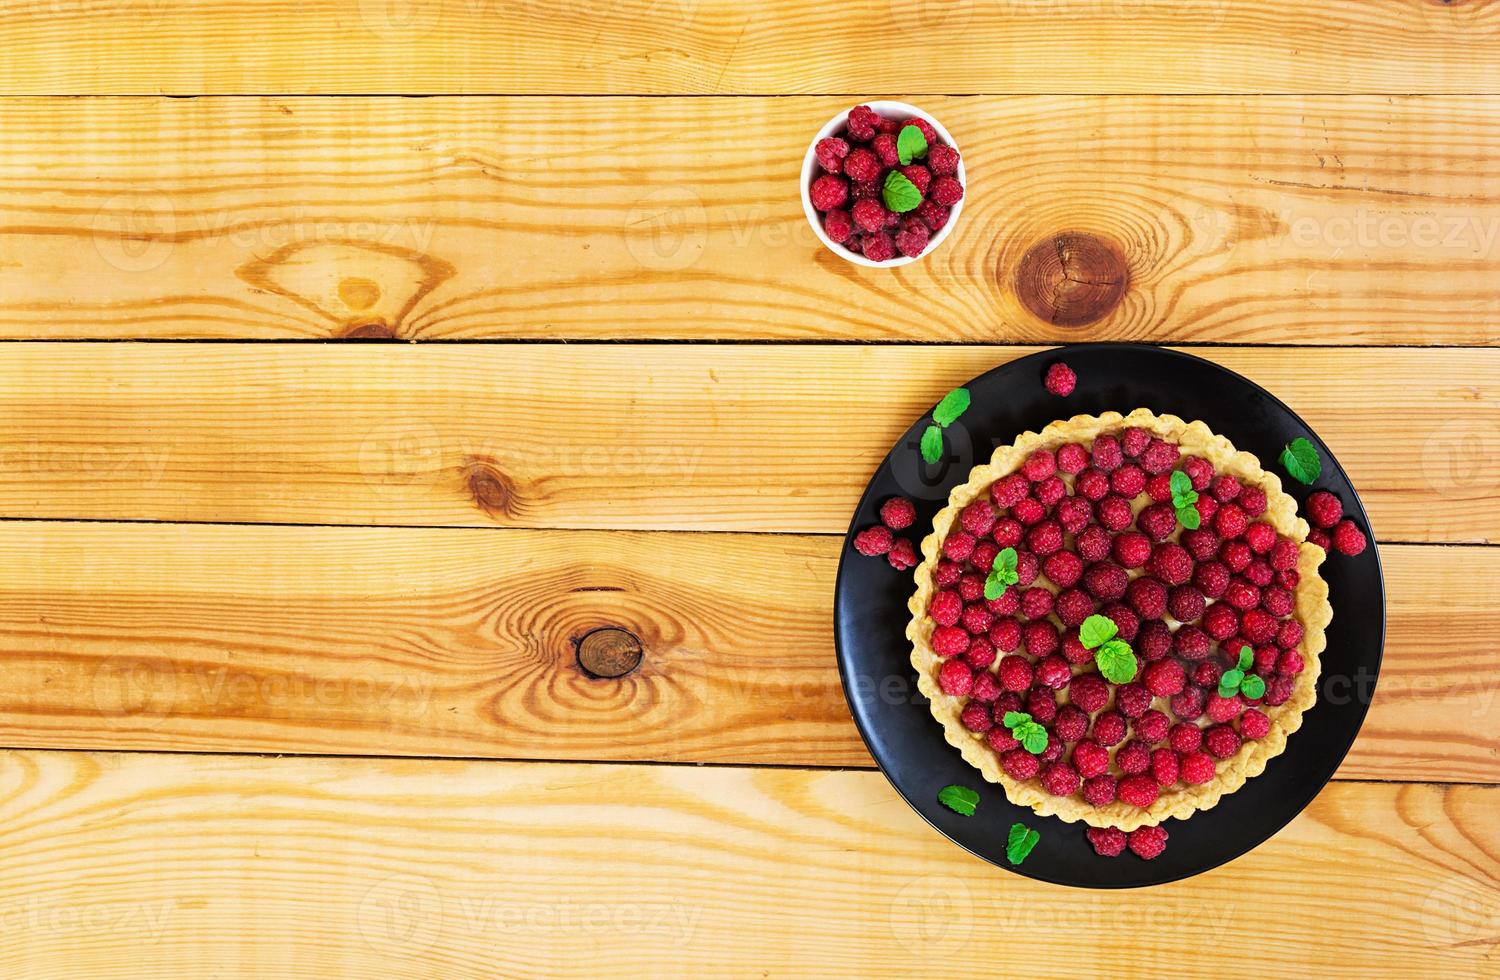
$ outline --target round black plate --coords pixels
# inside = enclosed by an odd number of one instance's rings
[[[947,431],[949,457],[930,467],[921,460],[918,441],[931,416],[916,420],[874,475],[852,519],[836,586],[835,633],[844,691],[856,724],[878,765],[907,802],[939,831],[974,854],[1021,875],[1065,885],[1102,888],[1141,886],[1172,881],[1205,871],[1257,847],[1297,815],[1331,778],[1356,736],[1369,704],[1381,659],[1385,624],[1383,576],[1374,546],[1355,558],[1333,555],[1323,566],[1335,613],[1322,663],[1318,700],[1283,753],[1239,790],[1186,821],[1170,820],[1167,851],[1149,863],[1128,853],[1112,860],[1095,855],[1080,823],[1068,824],[1009,803],[1001,786],[987,782],[946,741],[917,687],[905,635],[913,574],[896,572],[884,560],[865,558],[851,548],[854,532],[878,521],[877,508],[888,496],[905,495],[917,501],[918,518],[910,533],[918,542],[954,486],[966,481],[971,467],[1024,430],[1036,430],[1061,417],[1145,408],[1203,422],[1272,469],[1284,445],[1299,435],[1312,439],[1322,456],[1322,475],[1313,488],[1282,481],[1299,502],[1315,489],[1332,489],[1361,528],[1370,526],[1345,473],[1323,442],[1284,404],[1248,379],[1201,358],[1157,347],[1099,343],[1049,351],[1012,361],[968,383],[973,407]],[[1023,865],[1013,868],[1005,861],[1006,834],[1016,820],[1040,830],[1041,840]],[[1063,358],[1080,376],[1075,393],[1065,400],[1046,393],[1041,380],[1047,365]],[[938,792],[951,783],[977,789],[981,800],[975,817],[962,817],[939,804]]]

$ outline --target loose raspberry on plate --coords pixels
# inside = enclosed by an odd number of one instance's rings
[[[1340,521],[1333,530],[1332,537],[1333,549],[1346,556],[1355,556],[1361,554],[1365,549],[1367,545],[1366,537],[1351,520],[1346,518]]]
[[[920,561],[914,544],[909,539],[901,538],[894,542],[887,556],[889,564],[898,571],[904,571],[915,567]]]
[[[1162,826],[1147,826],[1136,829],[1129,834],[1127,840],[1129,849],[1139,857],[1145,860],[1151,860],[1159,856],[1165,849],[1168,838],[1168,833]]]
[[[1336,495],[1328,491],[1317,491],[1310,495],[1305,504],[1305,508],[1309,521],[1318,528],[1332,529],[1343,517],[1342,503]]]
[[[1051,364],[1047,369],[1044,380],[1044,386],[1047,391],[1055,396],[1064,397],[1072,394],[1076,386],[1077,377],[1074,371],[1064,363],[1059,361]]]
[[[1086,836],[1098,855],[1108,857],[1118,857],[1124,852],[1127,842],[1127,836],[1125,832],[1113,827],[1089,827],[1086,831]]]
[[[888,553],[894,542],[894,537],[889,528],[879,525],[864,529],[854,537],[854,547],[860,554],[871,557],[879,556]]]

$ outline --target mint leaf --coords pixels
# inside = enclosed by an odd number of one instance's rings
[[[1197,530],[1201,524],[1201,514],[1196,507],[1196,494],[1195,499],[1192,503],[1177,506],[1176,515],[1179,523],[1188,530]]]
[[[1285,447],[1280,457],[1280,463],[1293,478],[1304,484],[1312,484],[1321,474],[1321,462],[1315,446],[1306,438],[1298,437]]]
[[[1254,661],[1253,653],[1251,647],[1247,644],[1242,644],[1237,659],[1237,667],[1241,672],[1249,670]]]
[[[1086,618],[1080,626],[1080,640],[1086,649],[1094,649],[1113,638],[1118,631],[1118,626],[1111,618],[1096,614]]]
[[[1221,678],[1221,686],[1227,686],[1234,690],[1238,689],[1245,676],[1245,672],[1241,669],[1236,667],[1225,671]]]
[[[1185,496],[1186,494],[1195,492],[1193,488],[1191,478],[1183,470],[1175,470],[1170,477],[1170,489],[1174,498]]]
[[[928,151],[928,144],[922,130],[914,125],[906,125],[898,132],[897,147],[899,161],[903,166],[911,164],[913,160],[924,157]]]
[[[990,572],[985,581],[984,590],[984,598],[991,601],[1000,599],[1004,595],[1009,583],[1004,581],[999,570],[995,569]]]
[[[1011,827],[1008,834],[1006,851],[1007,859],[1012,865],[1018,865],[1028,856],[1039,841],[1040,837],[1039,832],[1028,828],[1023,824],[1018,822]]]
[[[923,459],[930,464],[936,464],[942,458],[943,448],[942,430],[937,425],[928,425],[921,438],[920,448]]]
[[[1133,680],[1136,674],[1138,665],[1134,653],[1125,641],[1117,639],[1109,639],[1095,650],[1095,662],[1104,678],[1114,684],[1125,684]]]
[[[933,411],[934,422],[945,428],[949,426],[968,409],[971,403],[971,396],[967,388],[961,387],[948,392]]]
[[[992,567],[994,571],[1000,575],[1005,584],[1015,584],[1018,580],[1018,553],[1014,547],[1007,547],[999,551]]]
[[[1009,711],[1004,714],[1002,720],[1002,726],[1008,729],[1013,729],[1018,726],[1032,720],[1031,716],[1025,712],[1021,712]]]
[[[1020,740],[1024,749],[1031,754],[1040,755],[1048,746],[1048,735],[1046,729],[1036,721],[1028,721],[1013,731],[1012,735]]]
[[[916,209],[922,201],[922,194],[912,182],[897,170],[892,170],[888,174],[884,183],[882,194],[885,206],[893,212],[904,213]]]
[[[964,816],[972,816],[976,809],[979,798],[975,791],[967,787],[956,785],[949,785],[941,790],[938,795],[939,802],[950,809]]]
[[[1262,697],[1265,693],[1266,686],[1263,678],[1254,674],[1246,676],[1240,685],[1240,691],[1249,699],[1257,699]]]

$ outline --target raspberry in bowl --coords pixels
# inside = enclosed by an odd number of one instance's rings
[[[805,157],[801,175],[803,209],[814,231],[827,248],[856,265],[890,267],[907,264],[937,248],[957,223],[966,187],[965,166],[950,134],[937,121],[912,105],[894,101],[871,101],[834,116],[814,137]]]

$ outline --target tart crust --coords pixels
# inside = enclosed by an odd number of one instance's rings
[[[929,698],[932,714],[943,726],[946,738],[990,782],[1000,783],[1013,803],[1030,806],[1037,814],[1127,831],[1208,809],[1263,771],[1268,761],[1283,752],[1287,738],[1301,726],[1303,713],[1313,705],[1332,607],[1319,568],[1326,555],[1323,549],[1306,541],[1310,525],[1296,514],[1296,501],[1283,491],[1278,476],[1263,469],[1255,455],[1237,450],[1228,439],[1215,434],[1201,421],[1188,422],[1140,408],[1125,416],[1113,412],[1055,421],[1039,432],[1024,432],[1010,445],[997,448],[989,463],[974,467],[967,482],[954,489],[921,547],[923,560],[915,572],[917,588],[908,605],[912,615],[907,631],[920,691]],[[1205,457],[1218,471],[1265,490],[1268,508],[1262,518],[1280,533],[1299,542],[1299,583],[1296,589],[1294,617],[1302,623],[1304,669],[1297,677],[1290,698],[1280,706],[1261,708],[1272,722],[1265,738],[1246,742],[1233,757],[1216,761],[1216,778],[1203,785],[1179,784],[1165,791],[1150,807],[1140,808],[1120,801],[1098,808],[1075,796],[1052,796],[1033,782],[1018,782],[1006,774],[984,738],[969,731],[959,721],[965,699],[943,695],[934,678],[941,660],[930,647],[934,623],[927,612],[934,589],[932,575],[940,556],[940,547],[964,506],[985,495],[992,483],[1016,470],[1031,452],[1075,442],[1089,444],[1099,435],[1139,427],[1178,445],[1184,453]]]

